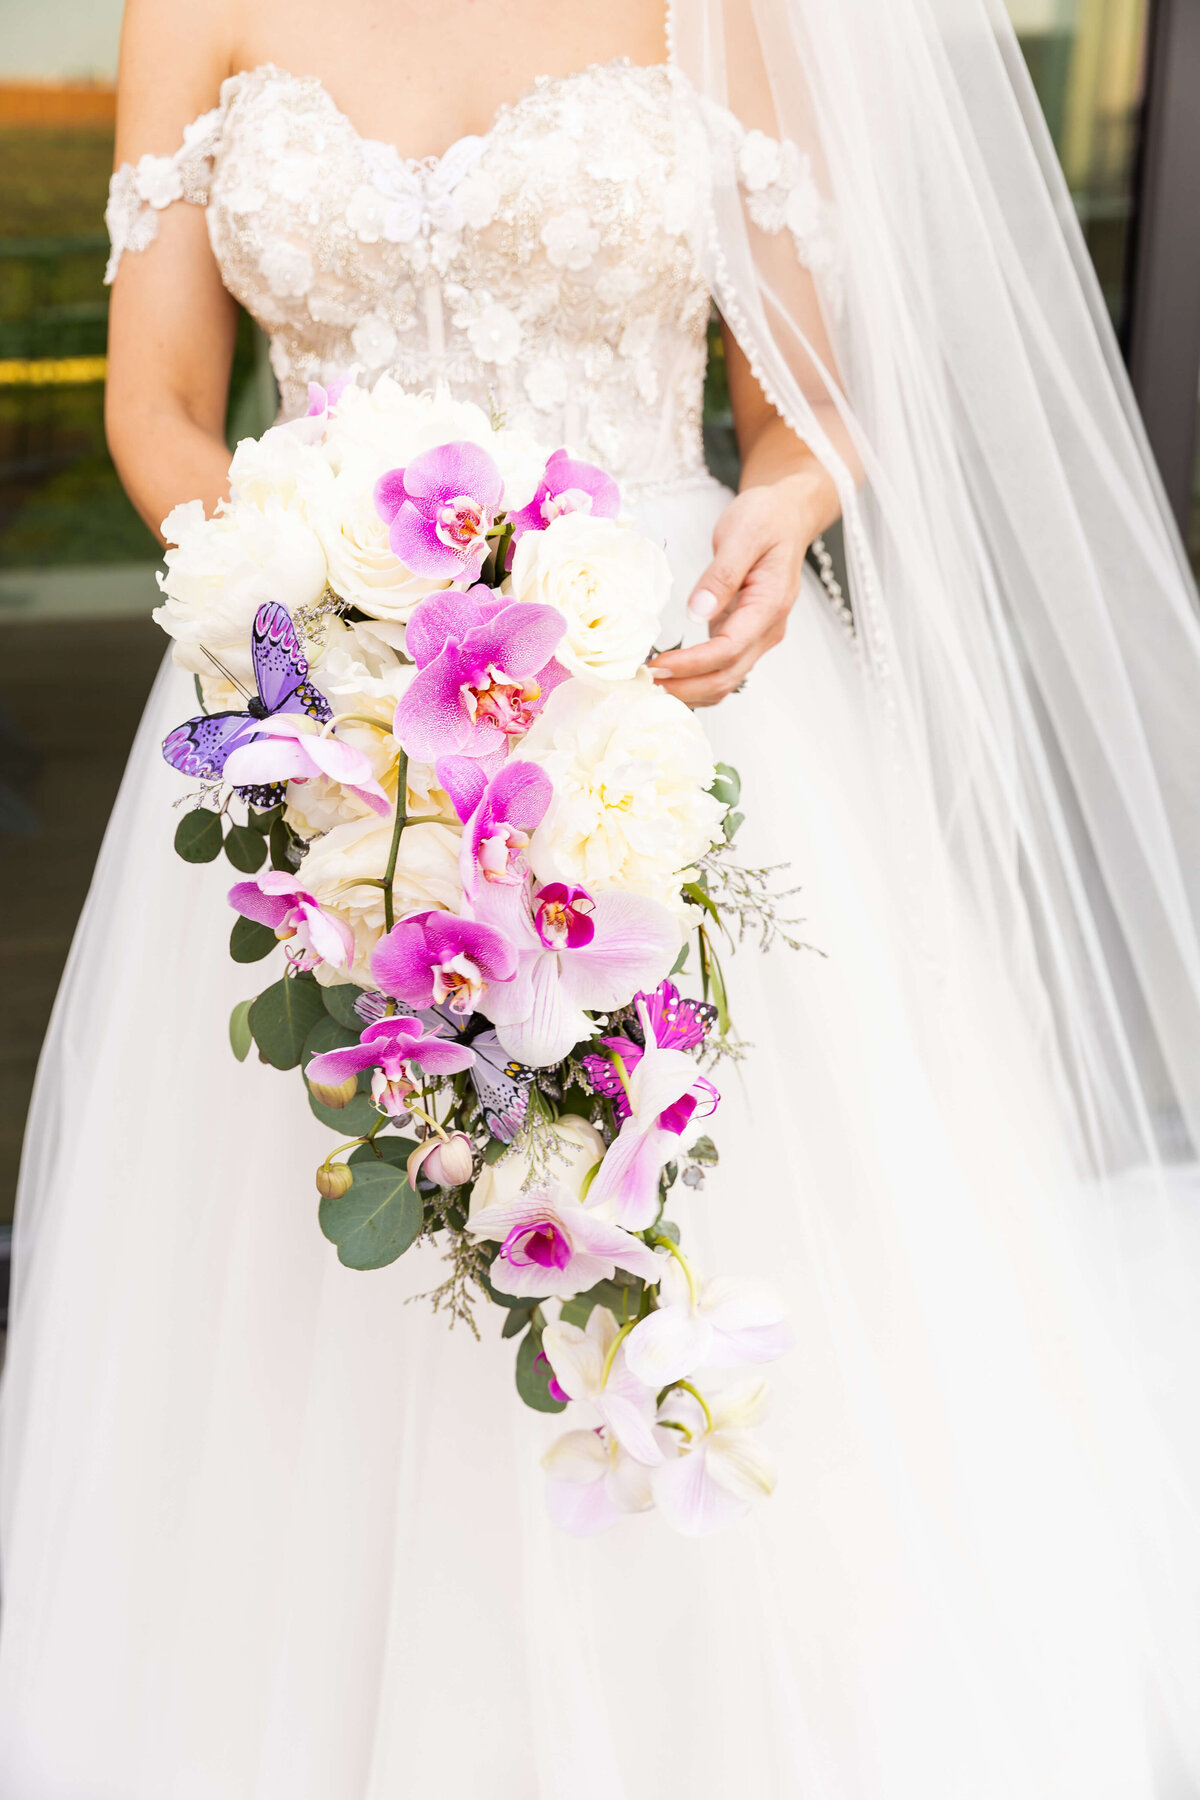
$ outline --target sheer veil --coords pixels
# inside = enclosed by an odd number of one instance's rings
[[[684,92],[697,95],[716,196],[710,277],[718,305],[774,406],[833,472],[843,501],[849,587],[880,782],[889,783],[897,909],[907,908],[917,1009],[936,1031],[937,993],[955,987],[964,915],[1017,987],[1077,1171],[1071,1201],[1119,1295],[1114,1333],[1133,1392],[1159,1387],[1164,1363],[1185,1372],[1183,1325],[1198,1317],[1195,1154],[1200,1138],[1200,634],[1194,590],[1051,144],[1001,0],[676,0],[671,52]],[[1185,1405],[1151,1446],[1124,1454],[1150,1562],[1157,1703],[1193,1746],[1198,1647],[1193,1623],[1200,1558],[1195,1482],[1183,1479],[1195,1405]],[[766,230],[745,172],[746,131],[795,145],[821,193],[785,231]],[[1164,1312],[1181,1328],[1163,1354]],[[1156,1270],[1153,1303],[1140,1284]]]

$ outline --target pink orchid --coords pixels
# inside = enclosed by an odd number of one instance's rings
[[[381,476],[373,493],[378,514],[388,523],[391,550],[415,575],[434,579],[467,577],[476,580],[488,551],[488,533],[492,530],[503,498],[503,483],[495,462],[485,450],[470,442],[458,440],[417,455],[404,469],[394,469]]]
[[[429,1033],[418,1019],[406,1015],[382,1019],[362,1032],[359,1044],[319,1054],[310,1061],[305,1071],[309,1081],[320,1086],[336,1087],[367,1069],[373,1069],[372,1096],[380,1110],[394,1116],[405,1116],[413,1089],[406,1065],[411,1063],[435,1075],[453,1074],[472,1066],[475,1054],[465,1046],[442,1040],[436,1031]]]
[[[664,1048],[694,1050],[704,1043],[711,1028],[714,1008],[681,997],[673,981],[665,980],[652,992],[635,995],[635,1002],[645,1004],[655,1043]],[[625,1077],[631,1075],[643,1056],[643,1046],[625,1035],[604,1036],[599,1042],[610,1055],[590,1054],[581,1059],[594,1088],[612,1101],[618,1123],[629,1117],[630,1107],[625,1083],[618,1071],[613,1057],[619,1057]],[[696,1109],[698,1096],[690,1093],[666,1111],[660,1121],[665,1129],[683,1135]],[[698,1087],[709,1092],[714,1108],[720,1093],[703,1077]]]
[[[452,1011],[465,1014],[476,1009],[484,995],[492,991],[492,983],[506,983],[516,970],[516,954],[507,937],[489,925],[442,911],[427,911],[398,922],[377,944],[371,959],[372,972],[382,991],[418,1009],[448,1003]]]
[[[292,941],[303,954],[295,959],[299,967],[308,970],[323,962],[334,968],[347,968],[354,959],[355,945],[352,931],[345,922],[326,913],[294,874],[269,869],[251,880],[236,884],[228,893],[229,904],[243,916],[270,927],[281,941]]]
[[[526,733],[551,691],[569,677],[552,655],[567,626],[555,607],[534,603],[519,603],[481,588],[466,594],[453,589],[429,596],[415,610],[406,629],[406,648],[420,670],[396,708],[393,731],[409,755],[428,763],[455,756],[501,760],[512,741]]]
[[[224,776],[236,786],[251,786],[323,778],[339,783],[383,817],[391,811],[393,803],[375,777],[373,767],[364,752],[335,737],[308,728],[298,715],[276,714],[256,722],[256,738],[234,750],[225,762]]]
[[[529,872],[527,853],[531,835],[543,819],[553,793],[550,779],[538,765],[516,759],[507,762],[489,781],[480,763],[466,758],[444,758],[437,766],[438,779],[450,796],[465,825],[459,856],[460,876],[468,909],[515,939],[528,934],[528,907],[524,888]]]
[[[639,998],[637,1008],[647,1045],[627,1084],[629,1112],[589,1191],[589,1205],[610,1206],[614,1217],[630,1230],[643,1230],[653,1222],[658,1210],[658,1185],[662,1167],[679,1148],[681,1139],[693,1123],[715,1111],[720,1096],[711,1082],[698,1074],[694,1059],[682,1050],[658,1046],[646,1002]]]
[[[611,1279],[617,1267],[648,1281],[656,1281],[661,1271],[658,1258],[638,1239],[574,1201],[560,1186],[554,1186],[483,1207],[466,1225],[473,1236],[503,1240],[488,1276],[494,1289],[513,1296],[570,1297],[585,1291],[603,1279]]]
[[[520,950],[514,979],[489,991],[482,1009],[496,1026],[499,1040],[510,1056],[535,1067],[556,1063],[577,1043],[593,1034],[588,1010],[608,1010],[626,1003],[640,986],[652,984],[668,969],[679,951],[679,928],[672,914],[657,901],[634,894],[607,892],[594,898],[582,887],[553,883],[534,892],[532,921],[525,917],[530,946]]]
[[[335,377],[326,387],[314,381],[308,384],[308,404],[306,413],[288,421],[278,428],[300,438],[303,442],[311,444],[320,442],[324,434],[329,415],[350,382],[350,376]]]
[[[616,518],[620,511],[620,491],[615,481],[601,469],[592,464],[571,459],[565,449],[559,449],[548,459],[542,479],[532,500],[527,506],[510,515],[515,541],[527,531],[544,529],[565,511],[579,511],[606,518]]]

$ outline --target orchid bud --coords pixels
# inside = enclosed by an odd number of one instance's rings
[[[331,1109],[338,1110],[344,1109],[354,1098],[357,1092],[357,1076],[352,1074],[339,1084],[309,1083],[311,1094],[318,1103]]]
[[[470,1180],[475,1164],[470,1140],[464,1133],[456,1132],[444,1139],[434,1136],[429,1137],[415,1149],[408,1159],[408,1180],[415,1187],[419,1173],[446,1190],[454,1188]]]
[[[347,1193],[353,1184],[354,1178],[353,1170],[345,1163],[325,1163],[318,1168],[315,1179],[318,1192],[326,1199],[339,1199]]]

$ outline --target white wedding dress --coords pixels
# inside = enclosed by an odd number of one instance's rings
[[[255,976],[227,959],[226,870],[185,866],[170,846],[179,785],[158,743],[193,708],[190,677],[164,667],[134,747],[49,1033],[34,1104],[17,1226],[17,1287],[2,1421],[4,1628],[0,1646],[0,1794],[7,1800],[968,1800],[1143,1800],[1194,1793],[1149,1669],[1147,1593],[1176,1577],[1141,1554],[1167,1544],[1175,1500],[1149,1419],[1133,1397],[1085,1257],[1063,1127],[1001,968],[961,951],[974,926],[938,868],[895,869],[864,724],[856,637],[809,577],[781,647],[756,667],[745,694],[705,716],[718,752],[743,773],[747,854],[792,865],[812,953],[741,951],[730,974],[738,1026],[753,1046],[713,1122],[722,1164],[679,1215],[703,1265],[770,1277],[788,1296],[797,1347],[773,1372],[777,1494],[726,1536],[687,1542],[650,1514],[586,1543],[555,1533],[545,1514],[538,1454],[559,1426],[522,1408],[494,1317],[478,1343],[415,1299],[440,1278],[432,1248],[372,1275],[343,1269],[317,1227],[312,1171],[330,1143],[291,1079],[228,1054],[227,1018]],[[421,389],[437,380],[617,473],[641,522],[668,545],[681,601],[705,563],[725,492],[705,473],[699,427],[708,309],[703,172],[679,124],[673,71],[615,63],[539,83],[478,137],[420,165],[358,135],[318,82],[268,67],[232,78],[178,153],[118,176],[111,216],[119,252],[147,248],[162,205],[202,203],[224,280],[268,330],[286,413],[304,410],[307,386],[355,363]],[[776,193],[803,257],[825,256],[829,220],[801,194]]]

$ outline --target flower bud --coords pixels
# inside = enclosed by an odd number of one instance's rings
[[[345,1163],[325,1163],[318,1168],[315,1179],[317,1188],[322,1197],[332,1199],[340,1198],[346,1194],[353,1184],[354,1178],[353,1170]]]
[[[455,1188],[470,1180],[475,1164],[470,1140],[464,1133],[454,1132],[446,1140],[432,1135],[419,1145],[408,1159],[408,1176],[410,1184],[416,1185],[418,1173],[445,1189]]]
[[[340,1110],[346,1107],[355,1097],[357,1090],[357,1076],[352,1074],[339,1084],[332,1085],[313,1082],[309,1083],[311,1094],[318,1103],[331,1109]]]

